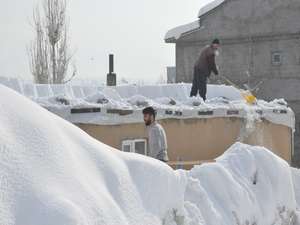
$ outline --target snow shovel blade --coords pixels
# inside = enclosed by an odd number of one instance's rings
[[[239,90],[242,96],[248,104],[256,104],[257,100],[256,98],[248,88],[247,89],[249,90],[244,90],[238,87],[240,86],[237,85],[226,77],[227,76],[221,76],[225,81]]]
[[[252,104],[251,105],[256,103],[257,101],[256,97],[249,91],[245,91],[241,90],[240,89],[241,93],[242,96],[248,104]]]

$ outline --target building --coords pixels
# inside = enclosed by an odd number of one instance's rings
[[[241,87],[246,84],[253,88],[258,84],[260,89],[255,90],[258,97],[264,99],[268,100],[276,98],[285,98],[293,109],[296,115],[295,150],[295,156],[293,160],[296,165],[300,166],[300,54],[300,0],[215,0],[200,10],[198,18],[195,22],[175,28],[169,31],[165,38],[166,43],[176,43],[176,82],[191,82],[192,78],[193,66],[202,48],[206,45],[210,43],[212,39],[217,38],[221,39],[222,45],[219,57],[216,59],[220,69],[220,74],[225,75]]]
[[[242,97],[240,91],[230,86],[218,85],[208,85],[208,101],[204,103],[199,99],[189,98],[189,92],[191,84],[134,85],[121,85],[112,87],[80,84],[54,84],[50,85],[29,83],[15,79],[0,78],[0,85],[3,84],[31,99],[53,113],[69,121],[100,141],[115,148],[127,152],[133,152],[147,155],[147,133],[143,119],[142,110],[145,106],[152,105],[158,110],[157,118],[165,129],[168,141],[168,150],[171,166],[189,168],[204,161],[210,161],[221,155],[233,144],[238,141],[254,145],[265,146],[290,163],[293,153],[293,142],[294,114],[284,101],[279,100],[271,102],[259,101],[257,105],[248,105]]]
[[[167,83],[176,83],[176,67],[167,67]]]
[[[178,168],[182,166],[189,170],[192,166],[211,161],[223,154],[226,150],[238,140],[243,122],[243,120],[237,117],[233,117],[229,118],[225,116],[220,118],[182,118],[160,119],[159,122],[165,129],[168,141],[168,153],[170,160],[170,165]],[[134,123],[109,125],[84,123],[74,123],[79,127],[93,137],[108,145],[126,152],[134,152],[147,155],[147,135],[145,126],[142,122]],[[286,126],[272,123],[264,119],[262,122],[256,124],[254,129],[248,137],[242,141],[247,144],[263,146],[271,150],[277,155],[291,164],[292,148],[292,133],[290,128]]]

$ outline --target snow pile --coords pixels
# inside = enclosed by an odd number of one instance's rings
[[[298,206],[300,206],[300,170],[295,168],[292,168],[292,173],[294,185],[295,193],[296,201]]]
[[[259,147],[253,147],[239,143],[236,143],[222,156],[218,158],[216,163],[202,165],[196,167],[187,173],[188,180],[185,195],[185,208],[187,212],[187,219],[191,221],[191,225],[201,224],[202,225],[230,225],[234,224],[243,225],[249,224],[264,225],[283,225],[287,224],[292,225],[300,224],[298,220],[299,215],[295,198],[295,194],[291,169],[287,163],[266,149]],[[296,179],[297,183],[300,183],[300,175]]]
[[[106,95],[101,92],[96,92],[98,93],[95,93],[86,97],[85,100],[86,101],[92,103],[102,104],[106,104],[109,103],[109,99]]]
[[[139,95],[135,95],[131,97],[126,101],[132,105],[139,107],[144,107],[142,108],[149,106],[151,101],[151,100],[143,96]]]
[[[1,126],[0,135],[0,225],[7,225],[76,225],[94,225],[145,224],[154,225],[161,224],[166,215],[173,210],[180,211],[183,202],[184,184],[179,175],[166,165],[155,160],[134,154],[123,153],[101,143],[95,140],[79,129],[27,99],[0,85],[0,122]]]
[[[214,9],[226,1],[224,0],[213,0],[213,1],[203,7],[199,10],[198,17],[200,17],[205,14]]]
[[[241,142],[244,142],[252,133],[256,131],[256,138],[257,144],[263,144],[262,136],[263,138],[262,131],[263,130],[256,130],[256,123],[261,121],[262,120],[260,116],[256,111],[255,109],[249,107],[248,109],[247,107],[247,112],[245,117],[243,121],[242,122],[241,128],[238,139],[237,140]]]
[[[292,170],[287,163],[266,149],[259,147],[253,147],[239,143],[235,144],[222,156],[212,163],[194,167],[191,171],[175,171],[163,163],[156,160],[132,153],[124,153],[96,141],[78,128],[49,112],[28,99],[0,85],[0,121],[1,125],[0,136],[0,224],[7,225],[110,225],[225,225],[237,224],[242,225],[299,225],[296,196],[299,201],[299,193],[295,196],[294,189],[298,191],[300,187],[300,175],[298,171]]]
[[[179,26],[168,31],[165,36],[165,40],[171,39],[175,39],[176,40],[180,38],[183,35],[188,32],[190,32],[200,28],[200,24],[199,20],[193,22],[180,26]]]

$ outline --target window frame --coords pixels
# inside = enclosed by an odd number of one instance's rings
[[[147,156],[148,154],[148,146],[147,139],[143,138],[139,139],[128,139],[122,140],[121,144],[122,148],[121,148],[123,152],[127,152],[129,151],[124,151],[124,146],[128,146],[128,145],[130,146],[130,150],[129,152],[143,155]],[[142,154],[136,151],[136,146],[134,145],[139,142],[144,142],[145,149],[144,154]]]
[[[282,51],[272,51],[271,54],[271,65],[274,66],[281,66],[283,62],[283,56]],[[279,57],[279,60],[278,61],[274,59],[276,59],[276,57]]]

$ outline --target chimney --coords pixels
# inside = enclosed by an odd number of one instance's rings
[[[107,75],[107,86],[116,86],[116,74],[114,72],[114,56],[113,54],[109,54],[109,73]]]

